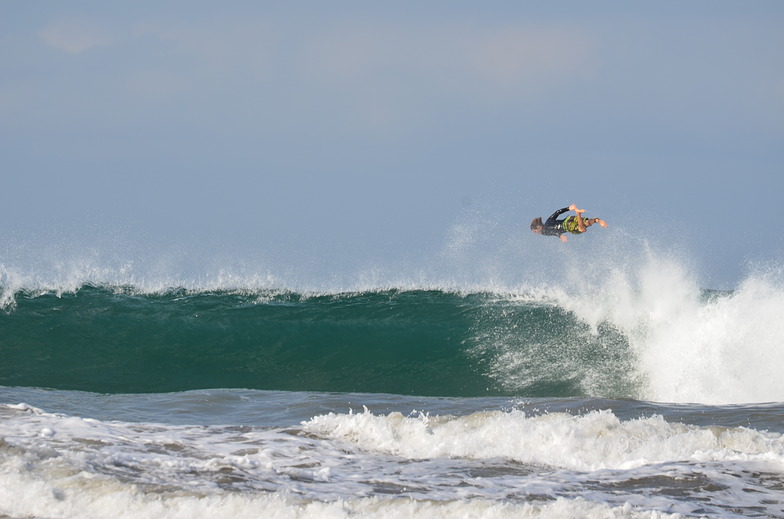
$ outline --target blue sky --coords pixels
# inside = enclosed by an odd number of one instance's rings
[[[506,249],[519,261],[555,261],[564,250],[580,251],[612,236],[672,245],[685,251],[709,286],[730,287],[743,277],[749,262],[779,262],[784,252],[782,197],[784,184],[784,3],[778,1],[550,2],[22,2],[0,1],[0,152],[3,158],[2,223],[6,266],[35,250],[37,241],[76,243],[69,248],[129,250],[179,248],[186,255],[246,257],[275,269],[305,267],[325,272],[399,260],[421,265],[439,254],[460,229],[473,228],[474,255]],[[528,232],[529,221],[574,201],[606,219],[612,227],[572,238],[566,246]],[[541,246],[546,255],[524,254]]]

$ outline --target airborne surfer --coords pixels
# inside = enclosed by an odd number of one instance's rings
[[[569,232],[575,234],[583,234],[587,229],[596,222],[604,228],[608,227],[606,222],[598,218],[589,218],[581,216],[586,210],[577,208],[574,203],[568,207],[557,210],[543,223],[541,217],[534,218],[531,223],[531,229],[534,233],[547,236],[557,236],[564,242],[568,241],[564,233]],[[577,214],[569,216],[562,220],[557,220],[558,216],[568,211],[573,211]]]

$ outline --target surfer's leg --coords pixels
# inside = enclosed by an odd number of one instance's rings
[[[586,230],[586,226],[584,221],[582,215],[586,210],[577,208],[576,204],[571,204],[568,209],[577,213],[576,220],[579,232],[583,234]]]
[[[578,229],[580,233],[584,233],[587,229],[585,222],[585,221],[582,215],[585,211],[584,209],[579,209],[575,208],[574,210],[577,214],[576,219],[578,225]]]

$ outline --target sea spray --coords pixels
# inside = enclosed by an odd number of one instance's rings
[[[784,319],[784,290],[774,276],[752,274],[733,292],[704,291],[697,286],[694,276],[685,270],[683,263],[650,253],[637,269],[612,269],[598,285],[584,285],[570,293],[554,291],[558,306],[568,310],[595,330],[604,322],[625,336],[637,361],[635,368],[640,376],[642,391],[638,396],[649,400],[675,402],[733,403],[784,401],[784,388],[777,373],[777,366],[784,364]]]
[[[641,355],[641,366],[650,373],[651,391],[650,398],[661,401],[723,403],[771,402],[784,400],[784,387],[781,376],[781,368],[784,364],[784,290],[765,279],[753,277],[748,279],[733,293],[716,295],[686,309],[667,323],[660,326],[645,345],[645,354]]]

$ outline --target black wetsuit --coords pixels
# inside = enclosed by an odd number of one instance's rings
[[[566,232],[563,225],[564,220],[557,220],[557,217],[570,210],[568,207],[567,208],[563,208],[556,211],[544,222],[542,229],[541,234],[547,236],[559,236]]]

